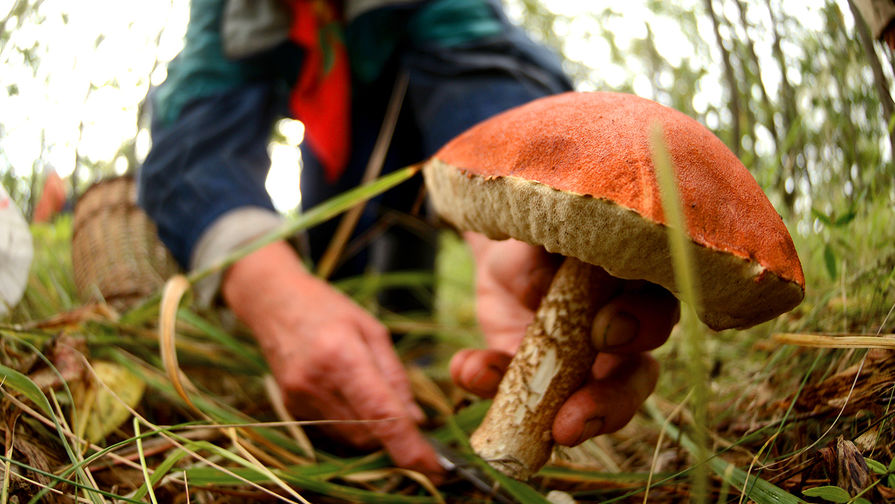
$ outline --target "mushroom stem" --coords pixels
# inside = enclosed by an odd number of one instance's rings
[[[527,480],[549,460],[553,447],[552,425],[559,408],[587,378],[597,353],[590,341],[591,324],[601,301],[594,293],[609,276],[604,270],[568,256],[557,272],[546,295],[542,300],[534,320],[528,327],[520,347],[510,364],[491,406],[482,423],[470,439],[474,451],[498,470],[516,479]]]

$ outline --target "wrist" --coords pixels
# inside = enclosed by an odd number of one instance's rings
[[[224,300],[233,312],[257,334],[263,325],[286,312],[296,312],[287,308],[292,304],[301,303],[301,297],[313,296],[320,281],[305,269],[298,256],[285,242],[279,241],[268,245],[239,260],[227,270],[223,277],[221,291]]]

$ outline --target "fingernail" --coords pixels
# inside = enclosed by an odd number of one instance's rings
[[[580,444],[589,439],[599,434],[602,430],[605,423],[603,416],[590,419],[586,422],[582,430],[582,432],[575,444],[576,445]]]
[[[598,347],[605,350],[624,345],[632,341],[637,335],[639,331],[639,320],[628,313],[622,312],[615,313],[607,324]]]

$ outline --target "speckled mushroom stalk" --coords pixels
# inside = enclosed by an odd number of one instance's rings
[[[525,336],[500,385],[492,405],[480,426],[471,437],[471,445],[476,452],[498,470],[516,479],[527,480],[545,464],[551,455],[553,445],[552,432],[553,421],[561,405],[587,378],[596,354],[590,342],[591,324],[601,301],[592,295],[608,276],[603,270],[570,257],[565,259],[554,278],[536,313],[534,321],[528,326]]]

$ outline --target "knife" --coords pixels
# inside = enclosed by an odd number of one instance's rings
[[[516,501],[509,496],[497,481],[457,451],[429,435],[428,440],[435,450],[439,464],[447,471],[454,473],[470,483],[477,489],[485,493],[501,504],[515,504]]]

